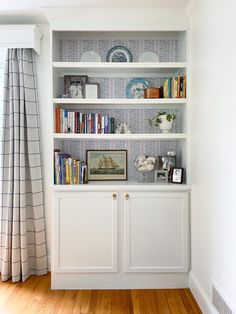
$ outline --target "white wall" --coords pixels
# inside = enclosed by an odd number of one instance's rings
[[[51,248],[51,218],[53,198],[52,190],[50,187],[52,184],[51,176],[52,170],[51,168],[52,164],[51,158],[52,136],[52,128],[51,115],[52,105],[51,76],[50,49],[50,31],[48,25],[44,25],[38,28],[43,35],[42,42],[42,52],[40,56],[36,55],[36,66],[38,89],[39,104],[41,132],[41,142],[43,167],[44,187],[45,218],[46,222],[46,227],[47,247],[49,259],[50,264]]]
[[[211,290],[211,279],[215,280],[236,309],[236,179],[236,103],[235,99],[236,89],[236,0],[203,0],[190,11],[191,39],[191,125],[192,130],[191,139],[192,189],[192,265],[190,283],[195,292],[200,293],[202,305],[204,297],[206,302],[210,302]]]

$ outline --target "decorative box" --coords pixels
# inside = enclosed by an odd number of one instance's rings
[[[160,88],[147,88],[145,89],[144,90],[144,98],[160,98]]]

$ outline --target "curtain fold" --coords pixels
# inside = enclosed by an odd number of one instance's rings
[[[39,275],[47,274],[47,260],[46,247],[42,173],[40,149],[39,122],[37,92],[35,72],[35,68],[32,49],[8,49],[5,69],[4,88],[3,121],[1,164],[1,211],[0,268],[2,280],[5,281],[11,278],[13,282],[24,281],[32,274]]]

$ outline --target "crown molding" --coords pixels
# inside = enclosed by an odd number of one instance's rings
[[[136,31],[140,30],[147,31],[165,31],[178,30],[180,31],[188,29],[188,18],[185,11],[182,9],[162,9],[162,10],[147,8],[143,8],[111,7],[102,8],[98,7],[89,8],[85,7],[73,7],[40,7],[48,19],[52,29],[55,30],[82,30],[86,31],[97,30],[103,31],[104,30],[125,30]]]

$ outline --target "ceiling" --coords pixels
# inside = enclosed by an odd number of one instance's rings
[[[40,8],[43,6],[58,7],[66,7],[70,6],[83,7],[140,7],[145,6],[145,8],[166,9],[184,9],[188,1],[188,0],[123,0],[58,0],[0,0],[0,24],[27,23],[34,23],[38,24],[43,23],[47,23],[47,20]]]

